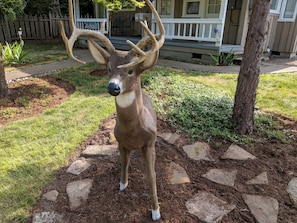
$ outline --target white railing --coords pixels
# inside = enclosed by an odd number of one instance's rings
[[[203,19],[181,18],[176,18],[170,19],[166,18],[162,18],[162,22],[164,25],[166,35],[165,39],[171,39],[190,40],[201,41],[214,42],[220,44],[222,43],[222,20],[218,19]],[[107,34],[108,30],[108,25],[107,18],[77,18],[75,21],[77,28],[96,30],[96,31],[100,30],[100,25],[105,21],[105,29],[104,33]],[[156,22],[153,18],[152,23],[152,28],[153,32],[157,33],[158,29],[156,25]]]
[[[174,39],[189,40],[204,41],[213,42],[217,42],[221,43],[222,39],[221,35],[222,31],[222,20],[218,19],[198,19],[186,18],[170,19],[162,18],[162,22],[164,26],[166,35],[166,39]],[[156,21],[153,19],[152,24],[155,33],[157,33],[156,26]]]
[[[105,26],[104,33],[107,34],[108,32],[108,23],[106,18],[77,18],[76,20],[75,18],[76,27],[79,28],[84,29],[88,29],[98,31],[100,30],[100,27],[103,22],[105,22]]]

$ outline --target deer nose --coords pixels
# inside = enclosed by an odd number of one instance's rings
[[[108,92],[113,96],[117,96],[119,95],[121,90],[119,85],[115,83],[111,82],[110,82],[108,86]]]

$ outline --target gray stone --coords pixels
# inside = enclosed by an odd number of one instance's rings
[[[75,175],[78,175],[87,169],[91,166],[91,164],[87,162],[84,158],[77,160],[71,164],[69,168],[68,168],[66,172],[69,173],[71,173]]]
[[[258,184],[263,185],[267,185],[268,183],[268,181],[267,172],[265,172],[267,171],[263,172],[252,179],[246,182],[246,184],[250,185],[254,185]]]
[[[82,153],[82,155],[87,157],[92,156],[111,156],[115,155],[119,152],[118,149],[118,145],[90,145],[86,147],[86,148]]]
[[[293,178],[289,183],[286,190],[289,194],[289,196],[295,207],[297,208],[297,178]]]
[[[52,190],[48,192],[43,195],[43,198],[47,200],[55,202],[57,200],[58,194],[59,194],[57,190]]]
[[[231,205],[209,193],[205,191],[199,191],[195,196],[186,202],[186,206],[189,212],[190,213],[196,216],[202,221],[208,223],[216,223],[220,222],[222,218],[234,209],[236,207],[233,205]]]
[[[256,157],[250,153],[240,147],[235,144],[231,144],[229,148],[227,150],[223,155],[221,158],[223,159],[227,159],[238,160],[256,159]]]
[[[183,150],[185,151],[189,158],[196,160],[204,160],[211,161],[212,159],[210,155],[210,148],[208,144],[207,143],[199,142],[193,143],[195,144],[183,146]]]
[[[178,134],[174,133],[159,133],[158,136],[159,136],[165,140],[167,142],[171,144],[175,144],[176,140],[180,137]]]
[[[90,188],[92,187],[93,180],[91,179],[85,179],[83,180],[75,181],[68,184],[66,190],[67,194],[68,194],[70,206],[70,210],[72,211],[81,206],[83,203],[87,201],[89,192],[90,192]]]
[[[173,162],[171,162],[169,166],[168,175],[168,179],[170,184],[176,184],[189,183],[190,181],[190,180],[184,168],[177,164]]]
[[[62,215],[58,214],[54,212],[40,212],[42,213],[38,213],[34,214],[32,221],[32,223],[66,223],[63,219]]]
[[[278,209],[279,205],[277,200],[271,197],[266,196],[251,195],[246,194],[242,195],[244,201],[247,205],[253,215],[256,219],[258,223],[277,223]]]
[[[213,182],[224,185],[230,186],[234,186],[235,181],[237,173],[237,170],[218,169],[210,169],[206,174],[202,175],[204,177]]]

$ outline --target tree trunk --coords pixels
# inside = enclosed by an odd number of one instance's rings
[[[270,7],[270,0],[254,0],[251,14],[246,42],[244,50],[244,53],[239,73],[233,111],[233,115],[232,119],[235,124],[235,130],[240,134],[247,134],[252,132],[254,128],[254,111],[256,96],[256,91],[258,86],[262,52],[263,54],[263,43],[268,31],[268,25],[267,20],[268,14]]]
[[[3,62],[1,52],[0,54],[0,98],[3,98],[9,94],[9,90],[7,84],[5,76],[4,64]]]

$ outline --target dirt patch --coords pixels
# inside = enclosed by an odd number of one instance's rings
[[[296,223],[297,215],[297,209],[293,207],[286,190],[288,183],[293,177],[297,177],[297,142],[293,141],[289,144],[285,144],[276,140],[270,141],[261,138],[251,147],[242,147],[256,156],[257,160],[239,161],[225,160],[219,159],[232,143],[217,139],[213,139],[210,144],[213,162],[205,161],[194,161],[188,158],[181,147],[190,143],[188,135],[182,134],[175,145],[170,144],[158,137],[156,145],[157,160],[156,161],[157,185],[162,217],[161,222],[180,223],[185,222],[189,223],[200,222],[195,216],[188,213],[185,203],[199,191],[204,190],[209,192],[228,203],[237,207],[222,220],[223,223],[242,222],[255,223],[256,221],[243,201],[242,194],[250,194],[266,196],[270,196],[277,199],[279,204],[278,222]],[[119,156],[107,157],[87,157],[87,161],[93,165],[78,176],[66,172],[67,166],[60,169],[55,180],[43,189],[42,194],[54,189],[58,191],[59,195],[56,202],[51,202],[41,198],[34,206],[32,214],[45,211],[54,211],[63,215],[66,222],[76,223],[121,222],[151,222],[150,201],[146,180],[142,155],[140,151],[133,151],[129,172],[129,185],[124,192],[119,192],[120,166]],[[24,95],[33,87],[38,89],[39,81],[46,81],[47,94],[51,94],[55,102],[44,105],[34,105],[34,113],[18,116],[18,119],[36,115],[48,108],[57,105],[67,98],[75,89],[61,80],[49,77],[26,80],[10,85],[12,92]],[[70,211],[66,189],[67,183],[86,178],[93,178],[93,185],[87,201],[84,205],[74,211]],[[82,143],[78,151],[85,150],[87,145],[101,145],[111,143],[110,136],[113,130],[110,123],[114,122],[115,114],[103,122],[96,132]],[[225,186],[211,182],[201,176],[212,168],[236,169],[238,172],[234,187]],[[186,184],[172,185],[168,183],[167,170],[171,161],[181,165],[186,171],[190,178],[191,182]],[[246,181],[267,170],[269,185],[246,185]],[[168,123],[158,118],[158,132],[177,132],[174,128]],[[297,130],[295,121],[285,122],[286,127]],[[79,152],[71,157],[70,163],[80,157]],[[28,94],[34,104],[33,94]],[[26,222],[31,222],[33,217],[29,217]],[[100,75],[97,71],[92,75]],[[13,120],[6,120],[5,123]]]
[[[44,77],[36,78],[28,78],[24,80],[16,81],[9,83],[8,86],[10,93],[8,96],[3,99],[0,99],[0,124],[4,125],[9,122],[17,120],[34,116],[39,114],[43,112],[47,108],[56,106],[60,104],[67,99],[69,95],[73,93],[75,89],[71,84],[60,79],[49,76]]]
[[[279,203],[279,209],[278,222],[295,222],[297,215],[297,210],[291,202],[286,191],[289,180],[297,176],[297,158],[296,142],[289,145],[275,141],[273,142],[263,141],[255,143],[254,147],[243,147],[249,152],[257,156],[257,160],[239,161],[225,160],[219,159],[232,143],[215,140],[211,141],[211,154],[214,159],[214,162],[190,160],[182,150],[182,146],[191,143],[186,135],[182,134],[175,145],[169,144],[158,136],[156,147],[157,159],[156,164],[158,193],[162,217],[161,222],[179,223],[184,222],[200,222],[196,217],[188,213],[185,205],[186,201],[193,197],[199,190],[204,190],[237,207],[223,219],[223,223],[256,222],[242,198],[242,194],[250,194],[275,197]],[[129,181],[129,185],[124,192],[119,192],[120,166],[119,155],[109,158],[99,157],[87,158],[88,162],[93,165],[79,176],[75,176],[66,172],[67,167],[61,169],[56,180],[44,188],[43,193],[54,189],[60,192],[56,204],[42,199],[35,205],[33,212],[52,211],[63,214],[66,222],[151,222],[150,211],[150,202],[144,169],[142,154],[138,151],[133,151],[131,159]],[[66,190],[66,185],[72,181],[89,178],[94,180],[88,200],[84,205],[74,211],[70,212]],[[234,187],[220,185],[209,181],[201,176],[211,168],[236,169],[238,172]],[[114,118],[114,115],[103,122],[98,131],[81,145],[81,150],[85,149],[87,145],[102,144],[109,144],[109,136],[112,131],[109,127]],[[171,161],[180,165],[186,170],[191,180],[190,184],[170,185],[168,181],[167,170]],[[246,185],[246,181],[267,170],[269,181],[269,185]],[[176,132],[169,124],[158,119],[158,132]]]

